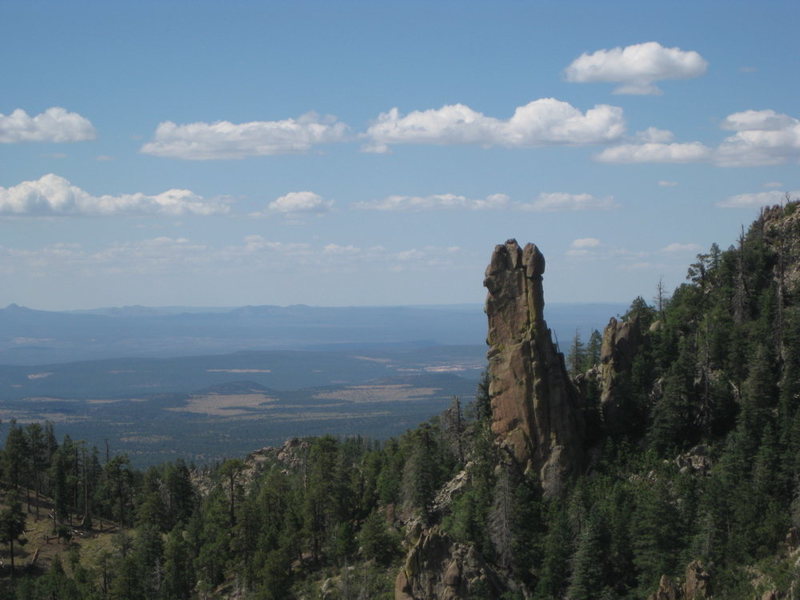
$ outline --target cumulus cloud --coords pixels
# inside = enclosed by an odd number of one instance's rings
[[[621,84],[613,92],[617,94],[627,94],[650,95],[663,93],[654,83],[661,80],[694,78],[702,75],[707,71],[708,62],[696,51],[685,51],[677,47],[667,48],[655,41],[608,49],[602,49],[590,54],[584,53],[570,64],[565,71],[566,80],[573,82],[608,82]]]
[[[519,205],[521,209],[539,212],[575,211],[594,210],[607,210],[619,207],[614,201],[612,196],[599,198],[587,193],[576,194],[562,193],[558,193],[542,193],[533,201],[527,204]]]
[[[625,127],[622,108],[606,105],[597,105],[584,113],[568,103],[552,98],[542,98],[517,108],[510,119],[505,120],[489,117],[463,104],[446,105],[441,108],[417,111],[402,116],[397,108],[381,114],[364,135],[369,139],[363,150],[371,152],[387,152],[392,144],[477,145],[486,147],[499,146],[515,148],[554,145],[584,145],[608,143],[617,139],[624,133]]]
[[[727,208],[758,208],[764,206],[768,206],[786,203],[787,195],[791,198],[800,198],[800,191],[784,192],[773,190],[754,193],[747,193],[731,196],[716,203],[716,207]]]
[[[800,157],[800,120],[793,117],[770,110],[748,110],[730,115],[721,123],[722,128],[737,132],[732,136],[726,138],[717,150],[717,163],[723,166],[753,166],[781,164],[790,161],[798,161]]]
[[[662,252],[669,253],[683,253],[696,252],[702,249],[700,245],[693,243],[681,243],[675,242],[668,245],[661,249]]]
[[[322,196],[310,191],[302,191],[298,192],[291,192],[278,198],[270,203],[267,208],[267,212],[277,213],[287,216],[291,216],[321,214],[330,211],[333,205],[333,201],[324,199]]]
[[[464,196],[452,194],[435,194],[424,196],[415,196],[393,195],[379,200],[354,203],[353,207],[357,209],[366,210],[393,211],[418,211],[455,209],[476,210],[502,209],[510,206],[510,198],[504,194],[492,194],[483,199],[471,199]]]
[[[204,215],[221,214],[229,212],[229,206],[224,201],[216,199],[205,199],[188,190],[180,189],[171,189],[156,195],[148,195],[141,193],[94,196],[74,185],[62,177],[52,174],[48,174],[35,181],[25,181],[9,188],[0,187],[0,215],[35,216],[64,215],[83,215],[106,216],[122,214]]]
[[[236,124],[228,121],[218,121],[213,123],[199,122],[181,125],[169,121],[160,123],[156,130],[153,141],[144,144],[141,149],[142,153],[163,157],[192,160],[237,159],[253,156],[304,153],[317,145],[341,141],[345,138],[348,126],[332,117],[321,117],[314,113],[309,113],[296,119],[287,119],[279,121],[256,121]]]
[[[25,110],[17,109],[8,115],[0,114],[0,143],[41,142],[49,142],[60,143],[90,140],[95,138],[95,129],[89,120],[77,113],[70,112],[60,107],[51,107],[38,115],[31,117]]]

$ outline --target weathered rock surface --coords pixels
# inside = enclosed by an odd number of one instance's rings
[[[710,471],[713,465],[709,448],[703,444],[693,447],[688,451],[678,455],[675,459],[675,463],[681,473],[690,473],[694,474],[707,475]]]
[[[660,580],[658,589],[648,597],[648,600],[682,600],[683,596],[681,591],[671,578],[665,575],[662,575]]]
[[[694,560],[687,566],[683,591],[685,600],[703,600],[710,597],[710,575],[703,567],[699,560]]]
[[[648,597],[648,600],[704,600],[711,598],[710,585],[710,577],[707,571],[703,567],[700,561],[694,560],[687,567],[683,585],[679,586],[669,577],[665,575],[661,577],[658,589]]]
[[[601,392],[600,401],[601,414],[606,430],[618,434],[624,427],[625,420],[623,400],[619,384],[621,377],[630,372],[636,355],[645,342],[645,337],[638,318],[633,318],[629,321],[620,321],[612,317],[604,330],[600,354],[599,379]]]
[[[581,467],[584,458],[583,437],[584,423],[577,394],[566,371],[563,355],[557,351],[543,316],[544,302],[542,278],[545,268],[545,259],[533,243],[520,248],[515,240],[509,240],[505,244],[496,246],[486,273],[484,284],[488,291],[485,309],[488,317],[489,372],[492,413],[492,428],[499,441],[526,470],[532,470],[538,473],[545,495],[557,494],[566,478]]]
[[[455,542],[437,526],[422,531],[419,538],[408,553],[404,566],[398,574],[395,585],[395,600],[464,600],[475,597],[500,597],[504,591],[496,576],[474,547]]]

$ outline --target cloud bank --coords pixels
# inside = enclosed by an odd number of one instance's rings
[[[333,243],[312,245],[308,243],[278,241],[255,234],[246,236],[239,242],[222,246],[214,246],[196,242],[186,238],[164,236],[141,240],[113,243],[97,249],[89,249],[77,243],[54,243],[39,248],[25,249],[0,246],[0,274],[44,275],[55,272],[79,278],[126,274],[145,275],[182,275],[198,273],[206,277],[211,273],[225,274],[239,273],[251,276],[254,271],[297,274],[298,269],[308,272],[338,272],[349,273],[366,268],[397,271],[419,271],[449,269],[464,259],[462,249],[456,246],[425,246],[390,249],[380,246],[344,246]]]
[[[587,193],[576,194],[562,193],[541,193],[535,200],[530,203],[522,205],[522,209],[538,212],[555,212],[568,211],[572,212],[590,210],[610,210],[618,207],[612,197],[606,197],[600,198]]]
[[[302,153],[307,152],[316,145],[344,141],[348,126],[332,117],[321,117],[312,112],[295,119],[287,119],[279,121],[256,121],[236,124],[228,121],[220,121],[212,123],[200,122],[181,125],[169,121],[158,124],[153,140],[143,145],[140,152],[156,156],[189,160],[238,159],[255,156]]]
[[[363,210],[390,211],[414,211],[447,210],[459,209],[474,210],[501,209],[510,206],[510,198],[504,194],[492,194],[483,199],[471,199],[464,196],[452,194],[435,194],[426,196],[414,196],[392,195],[380,200],[353,203],[353,208]]]
[[[764,206],[768,206],[784,204],[786,200],[787,193],[775,190],[753,193],[747,193],[731,196],[714,204],[722,208],[758,208]],[[800,199],[800,191],[787,192],[791,199]]]
[[[576,194],[558,192],[554,193],[541,193],[531,202],[513,202],[508,195],[499,193],[489,195],[482,199],[476,199],[454,194],[437,194],[421,196],[392,195],[379,200],[353,203],[352,208],[359,210],[410,212],[453,210],[479,211],[484,210],[508,210],[542,212],[554,212],[614,209],[618,207],[612,197],[599,198],[588,193]]]
[[[70,112],[60,107],[52,107],[33,117],[20,108],[7,115],[0,114],[0,143],[45,142],[62,143],[84,141],[94,139],[96,134],[93,126],[89,120],[77,113]]]
[[[608,82],[621,84],[613,91],[617,94],[653,95],[663,93],[653,82],[671,79],[685,79],[699,77],[707,71],[708,62],[696,51],[685,51],[677,47],[667,48],[654,41],[628,46],[624,48],[602,49],[590,54],[585,53],[573,61],[565,70],[566,80],[573,82]]]
[[[736,133],[724,139],[715,149],[697,141],[679,143],[671,141],[671,133],[664,130],[651,129],[636,135],[630,142],[608,147],[594,156],[596,161],[610,163],[691,163],[708,162],[725,167],[745,167],[784,164],[788,162],[800,162],[800,121],[796,118],[770,110],[749,110],[728,115],[721,123],[721,128]]]
[[[148,195],[141,193],[126,194],[115,196],[110,195],[94,196],[74,185],[64,178],[53,174],[48,174],[35,181],[24,181],[17,185],[7,188],[0,187],[0,215],[33,216],[73,215],[100,216],[108,216],[125,214],[198,215],[223,214],[229,212],[229,206],[221,200],[207,200],[188,190],[180,189],[171,189],[156,195]]]
[[[517,108],[510,119],[505,120],[489,117],[463,104],[446,105],[441,108],[417,111],[402,116],[397,108],[381,114],[364,135],[370,140],[364,147],[365,151],[382,153],[388,151],[390,146],[397,144],[459,145],[499,146],[512,148],[554,145],[583,145],[602,144],[614,141],[623,135],[625,128],[622,108],[608,105],[597,105],[584,113],[568,103],[552,98],[542,98]]]

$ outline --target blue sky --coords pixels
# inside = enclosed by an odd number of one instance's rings
[[[62,309],[131,304],[223,306],[254,304],[370,305],[481,302],[483,272],[494,245],[511,237],[536,243],[547,257],[546,298],[556,302],[628,301],[638,294],[651,299],[660,278],[670,289],[682,281],[689,261],[715,241],[725,248],[765,205],[799,193],[800,127],[796,2],[324,2],[6,2],[0,4],[2,40],[0,111],[0,306],[13,302],[37,308]]]

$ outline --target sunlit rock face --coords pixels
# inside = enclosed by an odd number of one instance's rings
[[[557,494],[565,480],[582,465],[584,456],[583,441],[584,424],[577,393],[567,373],[563,355],[557,351],[543,316],[544,302],[542,278],[545,268],[544,257],[534,244],[528,244],[522,249],[514,239],[496,247],[486,272],[484,284],[488,291],[485,310],[488,318],[489,371],[492,414],[492,428],[499,441],[526,470],[538,473],[545,496]]]

